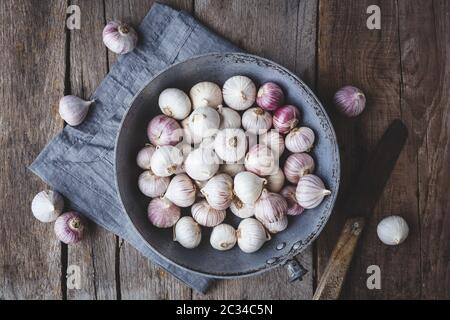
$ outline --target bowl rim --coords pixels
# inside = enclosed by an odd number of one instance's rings
[[[269,59],[252,54],[239,52],[213,52],[192,56],[185,60],[170,65],[158,72],[152,77],[148,81],[132,98],[130,102],[127,106],[120,123],[117,133],[114,145],[114,176],[115,184],[120,204],[128,221],[140,239],[145,245],[148,248],[163,260],[184,270],[207,278],[216,279],[232,279],[248,277],[264,273],[286,263],[297,255],[302,252],[313,243],[322,231],[333,212],[340,185],[341,174],[340,155],[337,137],[333,126],[328,114],[320,101],[312,90],[294,73],[283,66]],[[309,238],[306,244],[302,244],[297,250],[290,251],[287,255],[275,263],[271,265],[266,264],[264,268],[237,273],[222,274],[208,273],[194,269],[178,263],[161,253],[148,242],[134,224],[123,203],[121,189],[118,180],[117,148],[121,131],[130,110],[138,96],[147,88],[149,84],[162,74],[170,69],[186,62],[207,57],[222,57],[224,56],[231,56],[247,58],[252,58],[272,65],[286,73],[300,83],[310,96],[320,108],[327,123],[328,123],[332,137],[336,144],[335,150],[336,154],[338,173],[336,179],[336,185],[335,192],[333,192],[329,208],[330,212],[317,228],[313,236]],[[174,274],[175,277],[184,281]]]

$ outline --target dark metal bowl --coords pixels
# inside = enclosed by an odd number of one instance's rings
[[[246,54],[230,53],[202,55],[174,65],[154,77],[142,91],[137,94],[122,122],[116,145],[116,157],[115,162],[117,186],[122,203],[125,210],[137,231],[152,248],[163,257],[184,268],[207,276],[224,278],[246,276],[268,270],[285,262],[305,249],[318,235],[330,216],[338,191],[340,176],[340,167],[337,140],[331,123],[323,107],[309,88],[297,77],[288,70],[269,60]],[[289,225],[286,230],[276,235],[257,252],[250,254],[243,253],[237,245],[231,250],[223,252],[214,250],[209,243],[210,228],[202,228],[202,240],[200,246],[194,249],[186,249],[172,240],[172,230],[153,227],[147,220],[146,212],[149,199],[141,194],[137,186],[138,177],[141,172],[135,162],[136,154],[148,141],[146,130],[148,122],[155,116],[161,113],[158,104],[158,96],[163,89],[170,87],[180,88],[188,92],[193,85],[201,81],[212,81],[221,85],[230,77],[238,74],[247,76],[254,80],[257,86],[268,81],[276,82],[283,88],[288,103],[298,106],[302,114],[302,124],[312,128],[316,134],[316,144],[311,154],[316,160],[316,174],[322,178],[328,188],[332,191],[332,195],[325,198],[322,204],[315,209],[307,210],[299,217],[289,217]],[[226,221],[236,227],[240,219],[229,213]],[[189,209],[183,213],[189,214]]]

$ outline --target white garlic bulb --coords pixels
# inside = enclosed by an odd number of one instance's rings
[[[331,191],[326,189],[323,182],[320,178],[315,175],[311,174],[307,174],[300,178],[296,190],[296,198],[298,202],[303,208],[307,209],[311,209],[317,207],[322,201],[324,197],[331,194]]]
[[[183,129],[183,142],[192,145],[192,144],[197,145],[202,141],[202,137],[196,136],[193,133],[189,126],[189,117],[188,117],[181,121],[181,125]]]
[[[246,171],[245,170],[245,168],[243,164],[239,163],[227,163],[220,165],[219,171],[223,173],[225,173],[232,177],[234,177],[240,172]]]
[[[242,127],[251,133],[256,134],[262,134],[267,132],[271,128],[272,124],[272,116],[266,111],[259,107],[255,107],[245,111],[242,117]]]
[[[33,214],[35,218],[42,222],[46,223],[55,221],[62,212],[64,205],[64,201],[62,196],[58,192],[50,190],[45,190],[38,193],[33,199],[31,205],[31,209]]]
[[[219,113],[220,117],[220,122],[219,129],[238,128],[242,127],[241,126],[241,117],[238,112],[230,108],[224,107],[220,104],[217,109]]]
[[[161,196],[165,193],[170,181],[170,177],[160,177],[155,175],[151,170],[147,170],[140,175],[138,179],[138,187],[141,192],[145,195],[152,198]]]
[[[214,141],[214,148],[217,155],[223,160],[227,162],[235,162],[242,159],[245,155],[247,150],[247,137],[242,129],[233,129],[223,129],[218,132]]]
[[[180,208],[168,200],[163,198],[156,198],[151,200],[148,207],[147,212],[147,216],[150,222],[155,226],[159,228],[168,228],[173,226],[179,220],[181,213]]]
[[[201,192],[205,197],[210,206],[215,209],[219,210],[223,210],[227,209],[230,205],[233,198],[233,179],[228,175],[223,173],[215,176],[210,179],[201,190]]]
[[[210,148],[197,148],[190,153],[187,157],[184,164],[184,168],[186,172],[192,179],[202,181],[208,180],[216,174],[219,168],[219,160],[217,156],[214,151]]]
[[[208,227],[212,227],[216,226],[221,223],[222,223],[226,216],[226,210],[218,210],[211,207],[205,199],[191,206],[191,212],[192,216],[196,222],[203,226]]]
[[[94,102],[94,100],[86,101],[76,96],[68,95],[60,99],[59,106],[59,113],[61,117],[68,125],[73,126],[77,126],[83,122],[89,110],[90,105]]]
[[[278,194],[270,192],[264,189],[260,197],[256,202],[254,206],[255,212],[255,216],[271,233],[275,233],[284,230],[287,226],[287,221],[283,221],[286,217],[288,208],[286,199],[282,196]],[[281,228],[284,226],[282,230]]]
[[[220,117],[218,112],[214,109],[210,107],[199,107],[193,111],[189,117],[189,127],[193,134],[198,137],[208,137],[216,134],[220,124]]]
[[[288,220],[287,216],[282,216],[280,219],[274,222],[267,222],[263,223],[264,226],[270,233],[275,234],[279,232],[283,231],[287,228],[288,224]]]
[[[113,52],[117,54],[125,54],[131,51],[136,47],[138,40],[138,36],[135,30],[130,26],[126,24],[119,21],[112,21],[107,23],[103,30],[102,37],[103,35],[103,41],[106,47]]]
[[[176,205],[180,207],[188,207],[192,205],[195,201],[196,195],[196,187],[192,180],[185,174],[181,173],[174,176],[170,182],[164,195],[164,197],[172,202]]]
[[[284,172],[286,179],[292,183],[297,184],[300,178],[305,175],[313,172],[315,168],[315,164],[313,158],[309,154],[305,153],[293,153],[286,159],[284,167]]]
[[[275,173],[278,169],[278,158],[276,158],[270,148],[266,146],[261,144],[257,144],[250,148],[250,149],[245,157],[245,168],[249,171],[254,173],[260,176],[267,176]]]
[[[285,145],[284,138],[278,131],[274,130],[271,130],[259,136],[260,140],[260,143],[269,147],[273,153],[275,157],[280,158],[285,149]]]
[[[267,183],[266,187],[269,191],[277,193],[280,192],[284,185],[285,179],[284,172],[280,169],[278,169],[277,172],[271,175],[265,177],[267,181]]]
[[[285,142],[286,148],[290,151],[294,153],[308,152],[312,147],[314,143],[315,139],[315,134],[310,128],[306,127],[302,127],[298,128],[295,128],[289,132],[289,133],[286,137]]]
[[[199,107],[210,107],[215,108],[222,104],[222,93],[220,88],[216,83],[206,81],[198,83],[191,88],[190,93],[190,97],[192,100],[193,108],[195,109]]]
[[[247,204],[243,203],[237,196],[235,197],[234,197],[232,202],[230,205],[230,209],[232,213],[238,217],[243,219],[248,218],[254,215],[254,206],[250,204]]]
[[[210,243],[214,249],[222,251],[228,250],[234,247],[237,241],[236,230],[231,226],[227,224],[221,224],[214,227],[210,237]]]
[[[241,221],[236,232],[237,240],[238,245],[241,250],[246,253],[252,253],[258,251],[263,245],[267,241],[271,239],[270,235],[266,231],[263,225],[257,220],[252,218],[248,218]]]
[[[402,243],[408,236],[409,232],[409,228],[407,222],[400,216],[393,216],[389,216],[380,221],[377,227],[377,234],[379,238],[384,244],[389,245],[398,245]]]
[[[189,114],[192,108],[190,100],[186,93],[179,89],[173,88],[167,88],[161,92],[158,101],[159,106],[161,110],[164,114],[177,120],[181,120],[186,118]]]
[[[248,109],[249,107],[253,105],[256,99],[256,89],[255,85],[251,79],[247,77],[243,76],[233,76],[226,81],[223,86],[223,98],[226,104],[230,107],[234,109],[239,111]]]
[[[267,183],[267,180],[258,176],[251,172],[245,171],[238,174],[234,177],[234,192],[241,201],[246,204],[253,205],[259,197],[265,184]]]
[[[192,217],[188,216],[183,216],[185,217],[180,218],[176,224],[174,228],[174,236],[173,240],[178,242],[184,247],[190,249],[194,248],[198,246],[201,240],[201,229],[198,223],[194,221]]]
[[[136,158],[136,162],[139,167],[145,170],[147,170],[151,168],[151,159],[156,148],[152,145],[147,145],[147,146],[140,150]]]
[[[182,167],[183,162],[184,158],[182,152],[177,148],[173,146],[158,146],[153,154],[151,161],[151,168],[152,172],[158,176],[163,177],[167,177],[178,172]]]

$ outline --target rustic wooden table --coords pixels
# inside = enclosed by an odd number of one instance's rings
[[[449,214],[450,158],[450,1],[376,0],[281,0],[277,1],[245,0],[181,0],[163,1],[177,8],[186,10],[209,27],[248,51],[274,60],[292,70],[308,83],[322,100],[333,121],[339,140],[342,162],[342,184],[340,198],[331,219],[315,244],[299,257],[310,271],[302,283],[287,284],[285,270],[280,269],[251,278],[218,282],[206,296],[196,293],[151,263],[125,242],[100,228],[92,230],[86,240],[79,245],[67,247],[54,238],[52,225],[39,223],[31,217],[30,204],[33,195],[46,186],[26,169],[44,146],[64,125],[57,112],[58,99],[65,93],[89,97],[117,58],[102,45],[101,32],[106,20],[118,19],[138,24],[154,2],[149,0],[53,0],[4,0],[0,2],[1,79],[0,146],[0,299],[263,299],[309,299],[323,270],[345,216],[340,207],[355,173],[391,120],[401,118],[409,128],[410,137],[361,242],[344,289],[343,298],[384,298],[450,298],[450,218]],[[368,109],[358,118],[350,120],[338,115],[332,107],[331,98],[336,89],[346,84],[354,84],[367,93]],[[411,230],[409,238],[399,248],[380,245],[376,235],[376,223],[387,214],[400,214],[407,219]],[[78,291],[66,288],[65,273],[67,266],[76,264],[82,268],[82,286]],[[65,29],[66,10],[69,4],[77,4],[81,10],[81,30]],[[381,7],[381,30],[368,30],[366,8],[373,3]],[[366,285],[368,265],[380,265],[382,290],[369,290]]]

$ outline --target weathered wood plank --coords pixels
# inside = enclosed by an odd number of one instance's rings
[[[272,59],[292,70],[304,78],[309,84],[314,85],[315,77],[315,57],[316,47],[315,43],[316,1],[229,1],[195,0],[195,15],[209,27],[247,51]],[[303,253],[299,258],[303,265],[310,271],[302,282],[288,284],[286,270],[279,268],[259,276],[236,280],[218,281],[206,296],[194,293],[193,299],[311,299],[313,290],[312,279],[313,274],[312,255],[311,247]]]
[[[119,276],[121,296],[122,299],[189,299],[191,295],[191,290],[181,282],[151,262],[130,245],[122,240],[120,240],[119,255]],[[106,0],[105,4],[106,20],[120,20],[129,23],[136,27],[151,7],[154,1],[138,0],[114,1],[110,0]],[[174,8],[188,11],[192,11],[192,0],[172,0],[170,1],[158,1],[161,3],[166,3]],[[110,65],[112,65],[117,57],[109,51],[108,55]]]
[[[410,139],[415,148],[409,156],[417,162],[419,200],[417,204],[420,221],[418,228],[413,229],[412,237],[420,237],[421,254],[415,257],[421,265],[422,286],[417,288],[424,299],[448,299],[450,295],[449,251],[450,223],[449,216],[450,202],[448,197],[450,169],[450,113],[449,109],[450,99],[449,87],[450,61],[450,6],[448,1],[419,1],[413,2],[401,0],[397,3],[399,7],[399,26],[403,81],[402,92],[402,116],[411,128]]]
[[[0,98],[1,102],[0,121],[0,193],[0,205],[2,211],[0,221],[0,299],[61,299],[61,246],[53,232],[53,224],[42,224],[33,218],[30,207],[34,194],[47,187],[27,169],[45,145],[64,125],[58,114],[58,101],[64,90],[65,50],[65,37],[64,28],[65,6],[62,1],[32,1],[28,0],[10,1],[0,1],[0,46],[2,50],[2,62],[0,66]]]
[[[318,90],[320,95],[332,116],[340,145],[342,169],[342,180],[341,195],[334,213],[318,242],[318,274],[320,278],[345,218],[344,213],[339,209],[346,194],[351,190],[352,180],[366,158],[367,154],[382,134],[392,119],[402,116],[400,105],[400,85],[401,81],[397,7],[394,1],[332,1],[322,0],[319,9],[319,57]],[[420,257],[420,236],[417,232],[418,224],[417,200],[415,186],[417,182],[414,145],[408,141],[375,211],[364,232],[344,289],[343,298],[416,298],[420,296],[420,264],[417,257]],[[368,100],[367,109],[360,117],[351,120],[337,114],[332,105],[332,97],[337,88],[347,84],[354,84],[366,93]],[[378,240],[376,234],[376,225],[383,216],[400,213],[409,223],[411,228],[411,237],[399,247],[387,247]],[[366,285],[367,267],[374,264],[381,267],[382,290],[368,290]],[[377,4],[381,9],[381,30],[369,30],[366,26],[367,6]]]

